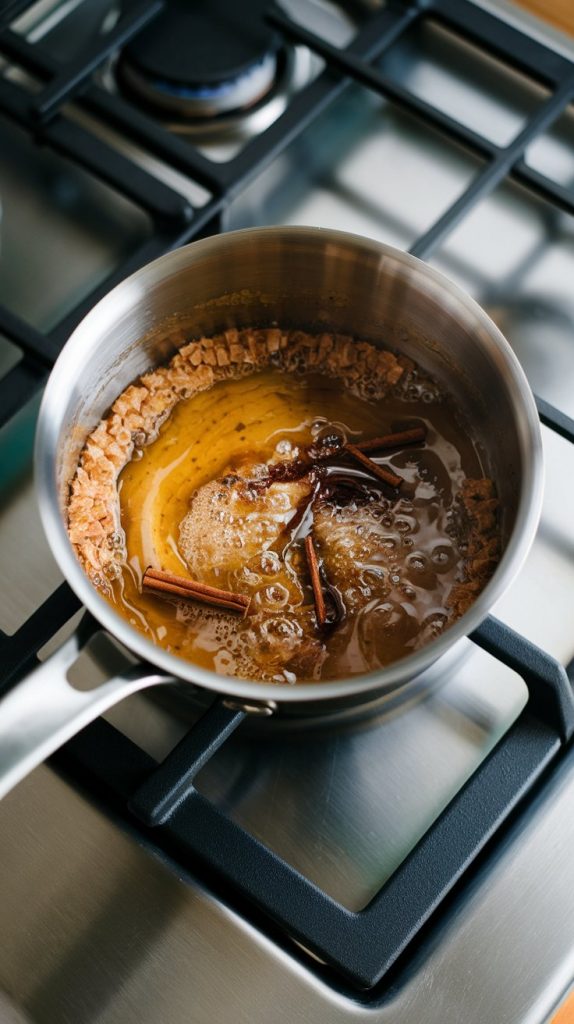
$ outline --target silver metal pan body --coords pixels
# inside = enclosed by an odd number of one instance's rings
[[[543,485],[542,447],[538,415],[527,380],[508,343],[482,309],[449,280],[409,254],[371,240],[334,231],[301,227],[276,227],[233,232],[202,240],[166,255],[138,271],[103,298],[80,323],[65,346],[50,376],[39,415],[35,459],[38,499],[45,532],[61,571],[84,605],[104,628],[157,672],[148,672],[142,686],[167,679],[191,682],[241,704],[271,707],[284,714],[307,714],[362,702],[411,686],[422,673],[479,624],[519,570],[534,537],[540,513]],[[94,588],[79,565],[66,531],[66,505],[68,490],[84,440],[122,390],[139,375],[171,357],[181,327],[191,336],[210,335],[229,327],[266,326],[271,324],[350,334],[405,353],[431,372],[456,398],[484,451],[490,475],[495,479],[501,504],[505,552],[491,580],[467,613],[429,645],[380,671],[334,682],[271,685],[219,675],[170,654],[133,629]],[[0,771],[1,757],[3,702],[0,706]]]

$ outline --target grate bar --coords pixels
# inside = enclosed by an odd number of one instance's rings
[[[415,116],[425,123],[431,125],[451,140],[471,150],[476,157],[483,159],[495,158],[502,150],[495,143],[442,111],[396,82],[386,73],[378,71],[379,86],[377,91],[392,99],[397,107]],[[519,158],[509,170],[509,176],[542,198],[558,207],[564,212],[574,216],[574,195],[571,190],[548,178],[528,165],[523,158]]]
[[[181,194],[175,192],[127,158],[76,123],[57,117],[37,133],[39,139],[66,157],[71,159],[91,173],[97,175],[110,186],[126,196],[161,222],[186,223],[191,219],[192,211],[190,205]],[[13,82],[0,77],[0,108],[26,128],[28,120],[28,94]]]
[[[525,148],[536,135],[550,125],[563,111],[574,94],[574,75],[571,75],[541,107],[509,145],[477,175],[468,187],[424,235],[419,238],[409,251],[423,260],[428,258],[445,238],[469,212],[480,199],[491,193],[507,175],[515,162],[523,153]]]
[[[481,49],[485,49],[504,63],[509,64],[528,76],[533,75],[553,88],[572,73],[572,62],[568,59],[495,15],[478,6],[470,0],[431,0],[429,15],[453,30],[463,39],[468,39]]]
[[[145,824],[152,827],[164,824],[193,791],[193,783],[196,776],[221,746],[246,718],[246,712],[238,708],[227,707],[222,699],[216,699],[194,728],[187,733],[158,768],[150,774],[145,783],[134,792],[130,799],[130,810]]]
[[[29,359],[19,361],[0,381],[0,429],[33,397],[45,381],[47,374],[47,370],[36,366]]]
[[[158,157],[165,160],[184,173],[189,174],[210,192],[220,193],[224,190],[227,178],[225,165],[213,163],[196,149],[175,136],[155,121],[117,94],[111,94],[98,85],[91,84],[78,99],[78,104],[87,110],[103,118],[137,142],[146,146]],[[0,35],[0,51],[36,76],[45,79],[58,75],[61,66],[52,57],[15,32],[6,31]]]
[[[0,111],[4,111],[7,115],[25,126],[27,119],[27,94],[14,82],[4,77],[0,76]]]
[[[39,45],[31,42],[23,35],[11,29],[4,29],[0,34],[0,51],[8,58],[21,66],[28,72],[38,78],[47,82],[50,78],[58,76],[62,71],[61,65]]]
[[[0,305],[0,332],[19,347],[25,355],[32,355],[40,362],[50,367],[57,357],[59,350],[50,337],[43,334],[9,310],[4,306]]]
[[[146,210],[160,228],[45,337],[7,310],[0,308],[0,330],[19,344],[25,356],[0,382],[0,425],[40,388],[59,347],[88,308],[128,273],[163,252],[219,227],[225,205],[354,82],[372,89],[469,150],[484,164],[468,187],[413,246],[414,254],[428,256],[474,205],[509,175],[564,212],[574,213],[574,195],[525,163],[527,145],[559,116],[574,95],[574,64],[468,0],[430,0],[390,4],[370,18],[347,49],[339,50],[291,20],[277,7],[268,16],[275,26],[326,59],[326,70],[293,98],[282,115],[227,164],[215,164],[123,99],[90,80],[95,70],[123,43],[161,10],[160,0],[139,0],[112,33],[78,59],[64,66],[11,29],[0,30],[0,51],[32,74],[44,87],[37,95],[0,76],[0,108],[47,144],[83,166]],[[237,713],[218,715],[184,740],[161,767],[104,722],[95,722],[67,746],[57,759],[96,790],[107,794],[128,827],[137,825],[126,804],[146,812],[155,829],[142,828],[138,834],[188,864],[207,866],[210,879],[219,875],[261,912],[358,985],[374,986],[403,952],[489,839],[573,734],[574,704],[566,672],[555,660],[491,617],[474,632],[472,640],[521,674],[528,685],[530,704],[369,906],[356,915],[335,903],[197,793],[192,784],[193,771],[236,723]],[[432,19],[549,88],[552,94],[504,150],[410,91],[372,64],[421,18]],[[76,122],[62,117],[58,107],[70,99],[206,188],[213,197],[200,210]],[[0,683],[6,685],[34,659],[38,647],[75,611],[79,602],[65,584],[11,637],[0,634]],[[541,422],[574,443],[574,421],[544,400],[536,399]],[[30,5],[14,1],[0,18],[2,24]],[[105,758],[101,757],[102,743],[92,738],[106,736]]]
[[[356,56],[349,49],[341,50],[295,22],[281,11],[274,8],[269,16],[269,20],[289,37],[313,50],[335,68],[371,90],[391,99],[400,108],[418,116],[462,144],[471,148],[476,155],[485,159],[497,156],[501,150],[494,143],[410,91],[381,69],[372,66],[362,57]],[[393,41],[383,48],[389,49]]]
[[[153,216],[163,222],[187,223],[192,215],[191,207],[184,197],[174,191],[79,125],[59,117],[51,121],[41,136],[57,151],[73,159],[91,173],[96,174],[109,185],[119,191]]]
[[[11,637],[0,632],[0,663],[2,667],[2,674],[0,680],[0,694],[4,694],[18,679],[24,671],[31,668],[35,662],[37,653],[81,607],[80,602],[67,583],[62,583]]]
[[[121,18],[114,29],[110,32],[96,45],[87,50],[63,69],[32,103],[32,111],[41,120],[45,120],[55,114],[62,103],[70,100],[74,94],[103,62],[117,49],[123,45],[153,19],[163,8],[165,0],[143,0],[127,15]]]
[[[258,137],[250,141],[228,166],[231,179],[228,186],[228,199],[232,197],[246,186],[256,173],[262,170],[327,109],[351,83],[349,79],[333,78],[332,69],[327,68],[320,77],[300,91],[291,101],[285,112]],[[396,41],[420,16],[418,9],[413,7],[403,8],[390,5],[370,20],[366,27],[361,30],[345,51],[340,51],[351,57],[359,55],[365,60],[373,60]],[[271,22],[278,25],[283,15],[275,9],[268,15]]]
[[[509,174],[543,197],[559,204],[566,212],[574,214],[574,196],[561,186],[535,171],[519,159],[529,143],[537,134],[554,121],[567,106],[574,92],[574,77],[571,64],[565,63],[571,75],[559,85],[556,92],[537,112],[510,145],[503,150],[486,138],[414,94],[382,71],[371,66],[348,50],[341,50],[317,36],[274,8],[269,16],[271,22],[293,39],[310,47],[333,66],[367,87],[393,100],[396,105],[435,127],[457,142],[470,148],[475,155],[491,161],[458,199],[414,246],[410,252],[424,259],[478,200],[489,192]]]
[[[59,350],[80,321],[94,305],[114,287],[145,264],[169,251],[189,242],[200,236],[204,230],[216,217],[222,206],[222,201],[214,199],[196,212],[190,224],[183,227],[176,233],[169,235],[156,233],[139,247],[129,258],[79,303],[75,307],[69,314],[58,322],[52,333],[55,343]]]
[[[493,616],[488,616],[470,636],[476,644],[503,662],[522,676],[529,689],[529,709],[547,724],[557,729],[563,742],[567,742],[574,734],[574,695],[564,668],[557,660],[532,643],[525,643],[524,637]]]
[[[164,850],[186,869],[209,868],[209,882],[213,884],[214,872],[277,925],[360,988],[371,988],[381,980],[499,827],[533,785],[561,747],[554,730],[524,712],[366,909],[355,914],[342,906],[225,815],[193,788],[164,824],[139,833]],[[89,726],[55,756],[56,763],[92,787],[120,813],[129,827],[133,822],[125,806],[132,794],[146,788],[160,767],[143,751],[101,719]]]
[[[4,9],[0,15],[0,29],[4,26],[11,24],[14,21],[31,6],[31,0],[7,0],[4,4]]]
[[[523,158],[517,162],[512,171],[512,176],[520,183],[525,185],[540,196],[567,214],[574,216],[574,191],[550,179],[526,163]]]
[[[494,158],[502,151],[495,143],[432,105],[396,82],[386,73],[378,71],[379,86],[378,90],[393,100],[398,107],[417,117],[422,121],[433,126],[451,140],[456,142],[471,150],[476,157],[484,159]],[[557,206],[566,213],[574,215],[574,195],[571,190],[548,178],[528,165],[523,158],[519,158],[508,171],[510,177],[544,199]]]
[[[220,194],[225,190],[227,172],[224,164],[215,164],[195,148],[169,132],[161,125],[126,101],[119,95],[112,95],[100,86],[92,85],[80,100],[87,110],[106,119],[109,123],[120,129],[136,142],[145,146],[158,157],[168,162],[179,171],[189,175],[211,193]]]
[[[514,810],[574,731],[574,697],[564,670],[558,662],[495,619],[487,618],[471,638],[523,676],[530,694],[526,709],[366,908],[353,913],[335,901],[232,820],[193,788],[193,776],[237,724],[236,715],[215,703],[160,765],[154,763],[126,738],[118,751],[124,771],[116,771],[108,756],[102,771],[100,750],[92,743],[72,740],[58,758],[70,756],[75,767],[96,776],[96,784],[108,788],[154,830],[153,841],[177,857],[187,868],[197,860],[205,863],[284,930],[358,986],[373,987],[381,980],[510,813]],[[125,777],[135,780],[135,789],[125,792]],[[94,734],[105,722],[87,728]]]
[[[117,268],[78,303],[74,307],[69,313],[60,319],[49,335],[53,347],[59,352],[76,326],[97,302],[115,286],[142,266],[161,255],[171,246],[169,240],[165,235],[155,234],[141,245]]]
[[[536,394],[535,397],[536,404],[541,422],[565,439],[574,444],[574,420],[564,413]]]
[[[493,142],[441,110],[406,88],[381,69],[371,69],[367,64],[362,67],[370,73],[364,76],[363,84],[389,98],[401,109],[414,115],[422,121],[428,123],[453,140],[472,150],[477,157],[485,159],[496,157],[500,148]]]

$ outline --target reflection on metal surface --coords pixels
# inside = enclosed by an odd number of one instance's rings
[[[567,110],[565,114],[555,122],[551,128],[531,144],[526,153],[526,162],[541,173],[556,181],[567,188],[572,188],[574,184],[574,118],[571,110]]]
[[[0,629],[12,635],[61,582],[62,576],[50,552],[41,527],[31,471],[32,446],[39,400],[34,399],[0,431],[0,545],[2,585],[0,589]]]
[[[534,817],[527,818],[501,854],[491,862],[399,984],[391,998],[362,1005],[337,994],[241,918],[136,844],[46,768],[40,768],[0,805],[0,902],[3,912],[3,945],[0,960],[0,985],[36,1024],[145,1024],[219,1021],[291,1023],[296,1020],[333,1024],[363,1020],[376,1024],[461,1023],[541,1024],[574,977],[574,935],[570,900],[574,887],[574,825],[571,803],[574,764],[564,768]]]
[[[198,775],[196,787],[228,815],[345,906],[357,911],[366,905],[497,742],[523,707],[528,693],[520,677],[468,642],[469,654],[435,691],[394,711],[347,726],[306,728],[302,725],[269,721],[250,729],[240,729]],[[108,711],[105,718],[159,760],[164,757],[182,737],[185,725],[141,696]]]
[[[535,643],[541,646],[563,663],[568,664],[574,653],[574,636],[572,632],[574,609],[574,545],[572,535],[572,509],[574,505],[574,455],[571,446],[544,427],[543,436],[546,471],[546,484],[542,515],[536,539],[517,582],[496,606],[496,614],[515,629],[523,631]]]
[[[1,227],[0,302],[38,328],[49,329],[115,269],[147,235],[149,222],[145,214],[83,170],[46,149],[34,145],[23,132],[3,120],[0,124],[0,193],[3,205],[3,217]]]
[[[454,232],[434,262],[476,297],[499,323],[516,352],[533,384],[547,400],[555,403],[570,415],[574,413],[572,388],[566,387],[574,372],[574,348],[565,344],[574,324],[574,304],[571,286],[574,264],[571,241],[574,224],[571,218],[512,184],[505,184],[477,206]]]
[[[403,115],[373,95],[353,86],[281,155],[231,206],[227,215],[226,226],[230,229],[264,223],[308,224],[347,230],[405,248],[438,217],[469,183],[479,166],[468,154],[443,142],[434,132]],[[424,189],[419,185],[424,174]],[[304,166],[305,176],[299,173]]]
[[[327,732],[302,732],[295,729],[285,737],[262,732],[253,739],[242,740],[240,733],[213,758],[197,778],[197,788],[240,824],[339,902],[353,910],[362,909],[377,892],[517,716],[528,697],[522,679],[477,649],[444,686],[414,705],[358,727]]]
[[[362,1020],[380,1024],[536,1024],[549,1019],[574,978],[574,763],[570,759],[545,797],[443,922],[387,998],[362,1005],[338,994],[197,884],[147,853],[47,768],[39,769],[0,805],[0,902],[3,929],[0,983],[18,1009],[37,1024],[183,1024],[219,1021],[333,1024]],[[515,715],[523,692],[514,676],[476,651],[461,673],[428,699],[385,721],[336,734],[271,732],[274,722],[262,722],[253,736],[238,736],[201,777],[199,785],[236,818],[349,905],[361,905]],[[229,227],[278,222],[319,224],[351,230],[407,246],[467,184],[478,166],[467,154],[358,88],[350,92],[280,157],[229,210]],[[506,184],[480,206],[436,256],[435,263],[485,304],[507,335],[541,395],[573,413],[572,221]],[[50,163],[41,149],[29,164],[29,148],[14,128],[1,125],[0,191],[4,208],[0,296],[38,325],[50,322],[107,272],[146,229],[146,221],[110,192]],[[528,562],[496,613],[565,662],[574,654],[573,450],[564,441],[544,430],[547,478],[542,524]],[[454,59],[451,39],[431,28],[389,59],[398,75],[448,110],[454,106],[497,141],[508,141],[541,96],[537,89],[467,49]],[[29,472],[30,417],[15,424],[8,448],[0,435],[0,473],[11,472],[11,491],[0,511],[0,628],[11,632],[60,581],[39,525]],[[188,728],[157,703],[137,694],[107,716],[158,757],[170,749]],[[51,52],[63,56],[71,38],[85,46],[81,25],[95,31],[103,14],[111,27],[119,5],[111,0],[43,1],[34,7],[52,18]],[[566,117],[529,149],[528,161],[569,188],[574,178],[571,117]],[[482,0],[483,7],[511,9],[506,0]],[[69,12],[68,31],[58,27],[57,9]]]
[[[0,1019],[3,1024],[33,1024],[28,1016],[23,1014],[5,994],[0,992]]]
[[[523,127],[527,119],[547,96],[546,91],[527,77],[501,63],[431,19],[420,22],[388,52],[380,62],[380,67],[412,92],[500,146],[507,146]]]
[[[262,132],[282,114],[291,98],[322,70],[323,62],[304,48],[297,47],[282,55],[275,85],[269,92],[267,100],[242,113],[197,121],[179,117],[168,111],[163,115],[165,127],[184,138],[188,138],[214,161],[226,161],[236,155],[250,139]],[[119,17],[130,12],[130,3],[114,0],[72,0],[68,3],[49,0],[44,5],[37,4],[18,20],[18,30],[34,41],[42,40],[42,47],[57,60],[74,60],[100,37],[113,29]],[[283,0],[283,6],[296,19],[322,33],[336,45],[346,45],[355,33],[354,18],[330,0]],[[116,75],[117,59],[116,55],[97,72],[96,78],[111,93],[121,92]],[[185,176],[179,175],[182,192],[187,193]],[[157,170],[159,161],[148,158],[148,170],[153,162]],[[155,115],[161,121],[162,115],[156,108]],[[143,109],[150,111],[150,105],[144,102]],[[164,181],[164,173],[157,175]]]
[[[4,376],[19,362],[21,355],[21,350],[2,335],[0,335],[0,378]],[[1,250],[1,222],[0,224],[0,252]]]

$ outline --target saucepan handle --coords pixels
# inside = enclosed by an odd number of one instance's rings
[[[35,767],[79,731],[109,708],[131,694],[146,687],[174,681],[147,665],[140,664],[126,669],[96,688],[86,691],[74,688],[68,680],[68,674],[83,646],[81,627],[53,654],[35,669],[5,697],[0,702],[0,799]]]

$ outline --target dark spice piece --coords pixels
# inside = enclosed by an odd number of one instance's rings
[[[308,534],[305,539],[305,551],[310,575],[314,598],[317,621],[319,627],[321,628],[327,623],[327,611],[321,581],[317,556],[315,550],[312,535]]]
[[[398,489],[404,482],[403,478],[385,467],[379,465],[363,453],[359,448],[349,443],[345,445],[345,451],[367,471],[385,483],[394,488]]]
[[[142,581],[143,589],[161,596],[181,597],[188,600],[192,600],[230,611],[238,612],[244,616],[249,608],[250,600],[248,596],[229,591],[225,591],[190,579],[148,567],[144,573]]]
[[[369,440],[356,442],[355,447],[360,451],[364,453],[374,452],[424,442],[426,438],[426,430],[424,426],[416,427],[393,433]]]

